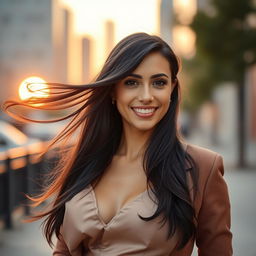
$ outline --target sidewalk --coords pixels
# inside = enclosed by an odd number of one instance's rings
[[[225,175],[227,183],[229,187],[231,206],[232,226],[233,238],[234,256],[256,256],[256,206],[255,202],[256,186],[255,188],[256,180],[256,170],[249,170],[251,171],[243,170],[233,171],[227,170]]]
[[[233,238],[234,256],[256,256],[256,210],[255,197],[256,171],[234,170],[226,169],[225,178],[229,187],[232,210],[232,226]],[[23,224],[18,224],[14,230],[8,231],[2,231],[0,237],[0,256],[46,256],[51,255],[51,250],[44,239],[37,221],[33,223]]]
[[[39,222],[27,223],[25,224],[18,222],[13,230],[0,230],[0,255],[3,256],[46,256],[51,255],[51,249],[46,242],[43,236],[41,231]]]

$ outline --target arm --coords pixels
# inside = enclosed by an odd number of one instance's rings
[[[196,242],[198,249],[198,255],[203,256],[232,256],[232,234],[230,231],[230,204],[227,186],[225,181],[223,177],[224,174],[223,159],[220,155],[216,155],[211,171],[207,179],[205,187],[203,194],[202,204],[198,216],[198,225],[196,238]]]
[[[65,242],[61,233],[60,231],[59,240],[57,237],[57,241],[52,255],[55,256],[71,256],[71,255],[67,246]],[[62,231],[62,226],[61,229]]]

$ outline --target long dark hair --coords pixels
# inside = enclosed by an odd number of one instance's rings
[[[52,237],[54,233],[59,237],[61,225],[64,217],[65,203],[87,186],[100,178],[110,163],[119,146],[122,133],[122,124],[121,117],[115,105],[111,104],[111,94],[116,83],[130,74],[150,52],[159,52],[168,60],[175,87],[171,95],[171,104],[166,114],[156,127],[151,135],[144,154],[143,163],[144,170],[147,176],[148,186],[156,196],[158,203],[158,208],[152,216],[147,218],[140,216],[144,221],[149,221],[161,215],[163,225],[167,220],[169,224],[168,238],[172,237],[177,230],[181,235],[178,248],[182,248],[195,235],[196,221],[194,209],[187,182],[187,172],[190,172],[194,185],[195,190],[197,186],[197,167],[191,156],[187,153],[182,145],[182,140],[177,127],[177,118],[180,102],[180,87],[177,75],[179,68],[179,62],[169,45],[157,36],[149,35],[145,33],[136,33],[128,36],[118,43],[111,52],[95,81],[85,85],[68,85],[56,83],[47,83],[52,93],[48,98],[33,98],[19,102],[9,100],[5,102],[4,108],[7,112],[10,107],[17,105],[22,105],[40,109],[55,110],[78,106],[76,110],[65,116],[54,121],[72,118],[68,125],[54,140],[52,144],[72,135],[80,127],[80,133],[77,141],[66,159],[64,164],[57,167],[52,174],[53,179],[40,196],[31,198],[35,207],[51,197],[55,196],[50,209],[33,216],[30,220],[37,220],[44,217],[44,232],[48,243],[52,246]],[[24,120],[35,121],[24,117],[18,116]],[[187,169],[187,162],[191,168]]]

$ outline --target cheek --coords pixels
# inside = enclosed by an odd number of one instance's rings
[[[131,96],[129,92],[122,90],[118,90],[116,94],[116,106],[118,111],[121,115],[125,115],[127,113],[127,109],[129,106],[133,98],[132,95]]]
[[[165,100],[165,104],[164,102],[163,107],[162,112],[163,110],[163,115],[167,112],[170,106],[170,103],[169,98],[166,102]]]
[[[134,97],[133,92],[128,90],[122,89],[120,87],[120,89],[116,91],[116,101],[120,104],[129,104],[132,100]]]
[[[158,97],[159,101],[163,104],[161,105],[168,105],[170,104],[171,92],[170,90],[166,90],[166,91],[158,95]]]
[[[171,91],[167,90],[169,91],[166,91],[166,93],[161,95],[161,98],[159,98],[161,102],[162,108],[162,114],[164,115],[168,110],[171,104],[170,100],[171,96]]]
[[[165,104],[169,104],[170,102],[170,98],[172,97],[168,94],[167,93],[163,100],[165,103]]]

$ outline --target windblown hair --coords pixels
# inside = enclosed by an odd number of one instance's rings
[[[52,180],[40,196],[30,198],[33,202],[33,206],[37,206],[48,199],[54,197],[51,208],[31,217],[31,221],[45,217],[44,223],[44,233],[48,242],[52,246],[52,237],[54,233],[59,237],[61,224],[62,224],[65,210],[65,203],[90,184],[99,180],[110,163],[119,146],[123,130],[121,117],[115,105],[111,104],[111,94],[115,85],[130,74],[142,61],[149,53],[158,52],[168,60],[172,76],[172,80],[175,84],[171,97],[171,103],[166,114],[156,126],[148,141],[143,160],[143,165],[147,178],[148,188],[152,190],[157,199],[158,207],[156,211],[152,216],[147,218],[140,216],[142,220],[149,221],[161,215],[162,225],[167,221],[169,225],[168,240],[178,231],[181,236],[178,247],[183,248],[196,231],[196,219],[194,209],[187,182],[187,176],[189,171],[192,178],[195,192],[197,187],[198,173],[196,164],[190,155],[184,150],[177,125],[177,119],[180,102],[180,87],[177,75],[179,68],[179,62],[169,45],[157,36],[152,36],[145,33],[136,33],[128,36],[118,43],[111,52],[98,76],[92,83],[84,85],[70,85],[55,83],[48,83],[51,94],[46,98],[33,98],[19,102],[10,100],[5,102],[4,108],[10,115],[9,108],[18,105],[29,106],[36,109],[57,110],[65,109],[77,106],[76,110],[70,114],[52,121],[57,121],[72,118],[68,125],[53,141],[51,146],[58,141],[69,137],[79,128],[80,132],[78,138],[67,158],[64,165],[60,165],[51,172]],[[27,121],[35,121],[24,117],[18,116]],[[188,168],[187,163],[192,167]],[[43,122],[53,122],[49,120]]]

